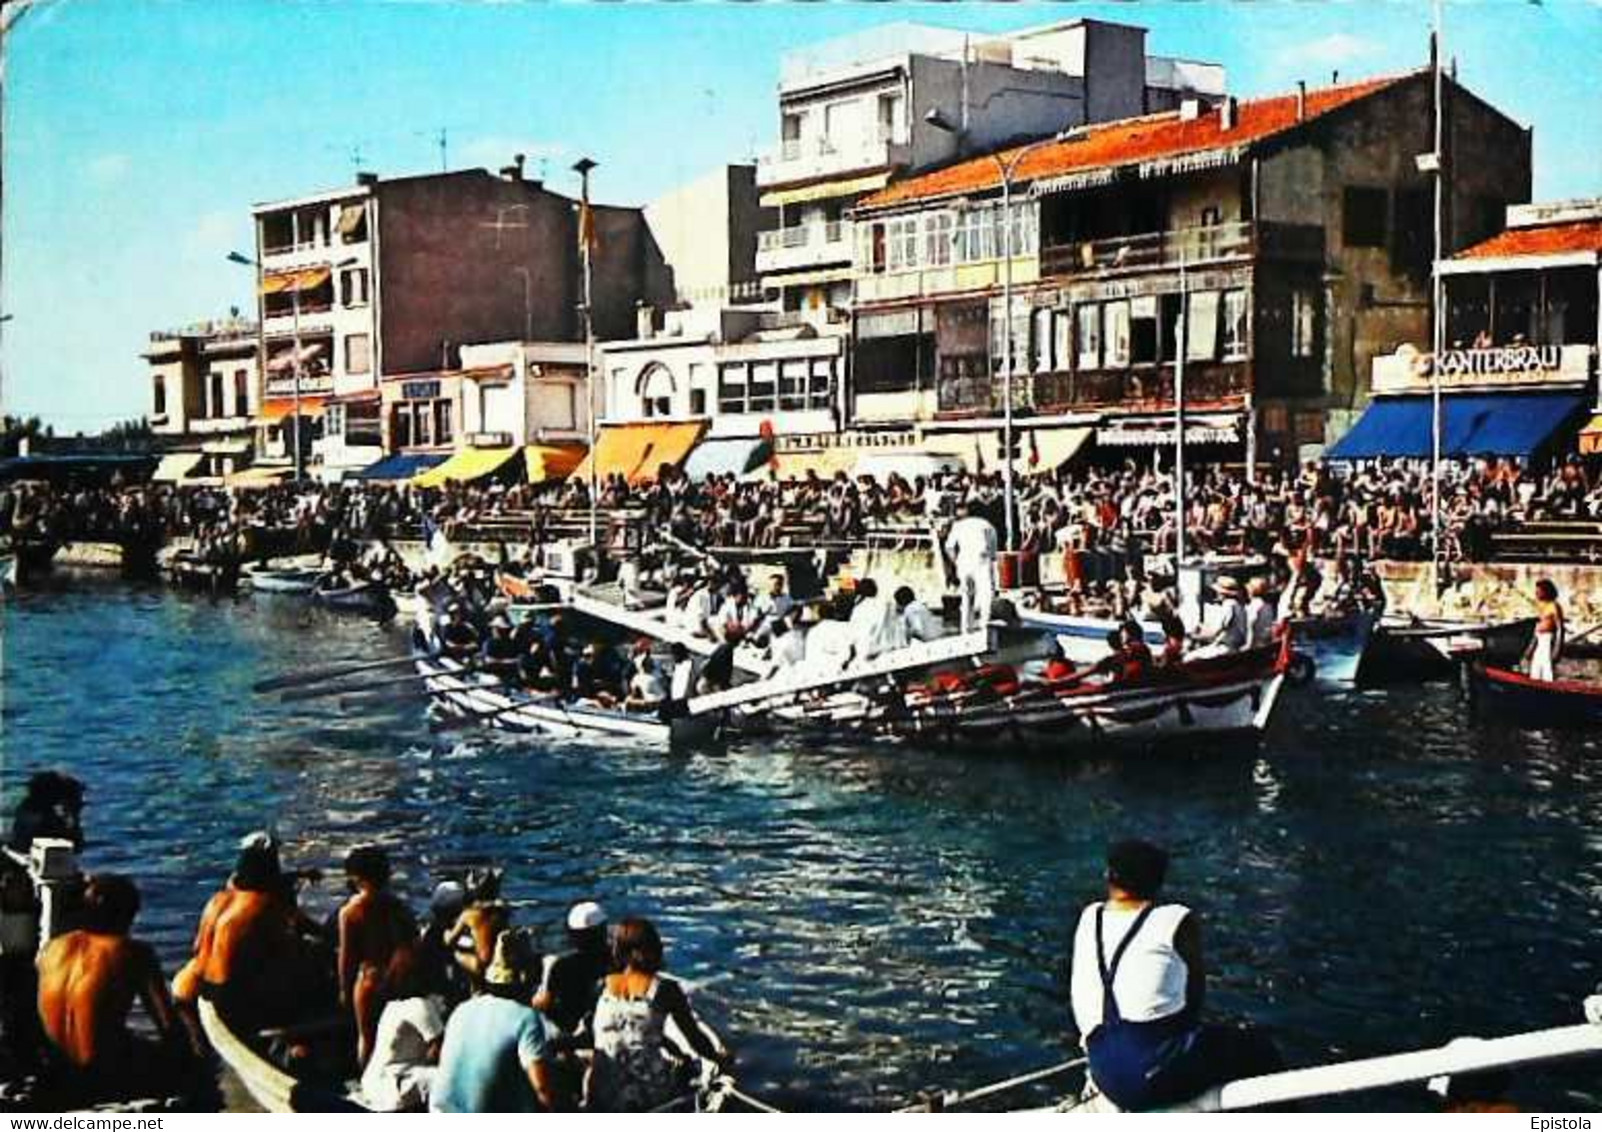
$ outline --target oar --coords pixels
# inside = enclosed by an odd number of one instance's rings
[[[452,708],[452,714],[436,722],[432,728],[437,731],[448,730],[484,721],[504,714],[508,714],[536,705],[548,706],[560,700],[558,693],[548,693],[530,699],[526,699],[484,710],[462,711]],[[487,690],[495,690],[494,686],[479,686]]]
[[[400,685],[423,680],[434,674],[413,673],[364,685],[344,685],[329,687],[289,690],[280,697],[281,702],[295,702],[353,694],[375,689]]]
[[[408,656],[356,664],[349,664],[302,672],[267,679],[253,684],[253,690],[259,693],[272,691],[339,678],[357,673],[412,663],[413,658]]]

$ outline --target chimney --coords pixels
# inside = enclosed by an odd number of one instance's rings
[[[378,184],[379,178],[377,174],[369,172],[358,172],[356,176],[357,185],[372,187]]]
[[[1193,121],[1199,119],[1201,108],[1201,100],[1194,98],[1184,98],[1180,105],[1180,121]]]
[[[1297,85],[1296,108],[1296,121],[1300,122],[1305,120],[1306,116],[1306,84],[1305,80],[1300,80]]]
[[[646,339],[654,337],[655,327],[655,309],[652,305],[642,301],[636,304],[636,336],[641,339]]]
[[[1238,102],[1235,97],[1229,96],[1224,99],[1220,106],[1220,130],[1226,132],[1234,129],[1238,123]]]
[[[501,168],[500,172],[504,179],[510,182],[520,182],[523,178],[525,155],[521,154],[515,154],[512,163]]]

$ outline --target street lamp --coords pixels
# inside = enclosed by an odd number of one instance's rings
[[[1059,140],[1054,135],[1027,143],[1006,159],[994,152],[986,154],[996,165],[1002,180],[1002,225],[1004,252],[1003,298],[1004,315],[1003,352],[1004,395],[1003,400],[1003,477],[1006,544],[1009,553],[1017,550],[1014,474],[1014,353],[1013,349],[1014,319],[1012,296],[1014,244],[1014,221],[1012,205],[1012,187],[1014,174],[1025,157],[1039,146]],[[954,124],[937,108],[931,108],[924,116],[924,121],[935,128],[953,135],[960,143],[967,133],[966,128]]]
[[[570,168],[581,177],[581,203],[579,223],[579,235],[582,257],[582,307],[584,326],[588,408],[589,523],[589,541],[592,547],[598,545],[598,485],[594,342],[592,310],[592,248],[595,241],[594,219],[589,198],[589,176],[599,163],[583,156]]]
[[[291,291],[293,348],[292,410],[293,480],[298,485],[302,479],[301,414],[300,396],[301,386],[302,346],[300,332],[300,310],[298,279]],[[260,338],[262,345],[261,365],[264,376],[268,365],[265,346],[265,305],[259,301]],[[237,251],[230,251],[226,257],[229,262],[261,270],[261,264],[256,260]]]

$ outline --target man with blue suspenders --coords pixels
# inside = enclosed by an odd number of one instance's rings
[[[1273,1045],[1262,1033],[1200,1022],[1205,985],[1199,918],[1184,905],[1155,902],[1167,874],[1168,854],[1148,841],[1128,840],[1112,844],[1107,855],[1107,900],[1089,905],[1082,913],[1075,936],[1071,984],[1073,1012],[1088,1054],[1090,1077],[1099,1091],[1121,1109],[1141,1111],[1179,1104],[1225,1082],[1275,1071],[1282,1066]]]

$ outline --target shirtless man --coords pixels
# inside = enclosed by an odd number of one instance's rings
[[[374,846],[359,846],[346,857],[345,870],[352,894],[338,913],[338,976],[341,1008],[352,1009],[358,1036],[358,1064],[364,1066],[372,1049],[380,1016],[389,996],[385,977],[396,952],[417,939],[417,925],[409,910],[389,888],[390,864],[383,850]]]
[[[194,1050],[184,1045],[184,1029],[177,1021],[156,955],[149,946],[128,936],[139,907],[139,891],[128,878],[104,873],[89,878],[83,897],[83,927],[51,940],[39,957],[39,1016],[47,1037],[74,1086],[80,1081],[97,1095],[111,1097],[170,1090],[174,1077]],[[137,996],[156,1030],[158,1042],[135,1038],[127,1029],[127,1020]]]
[[[483,976],[493,959],[496,940],[510,925],[509,908],[498,899],[502,872],[496,869],[473,869],[466,878],[467,904],[445,937],[445,946],[455,957],[457,964],[467,975],[475,991],[482,989]]]

